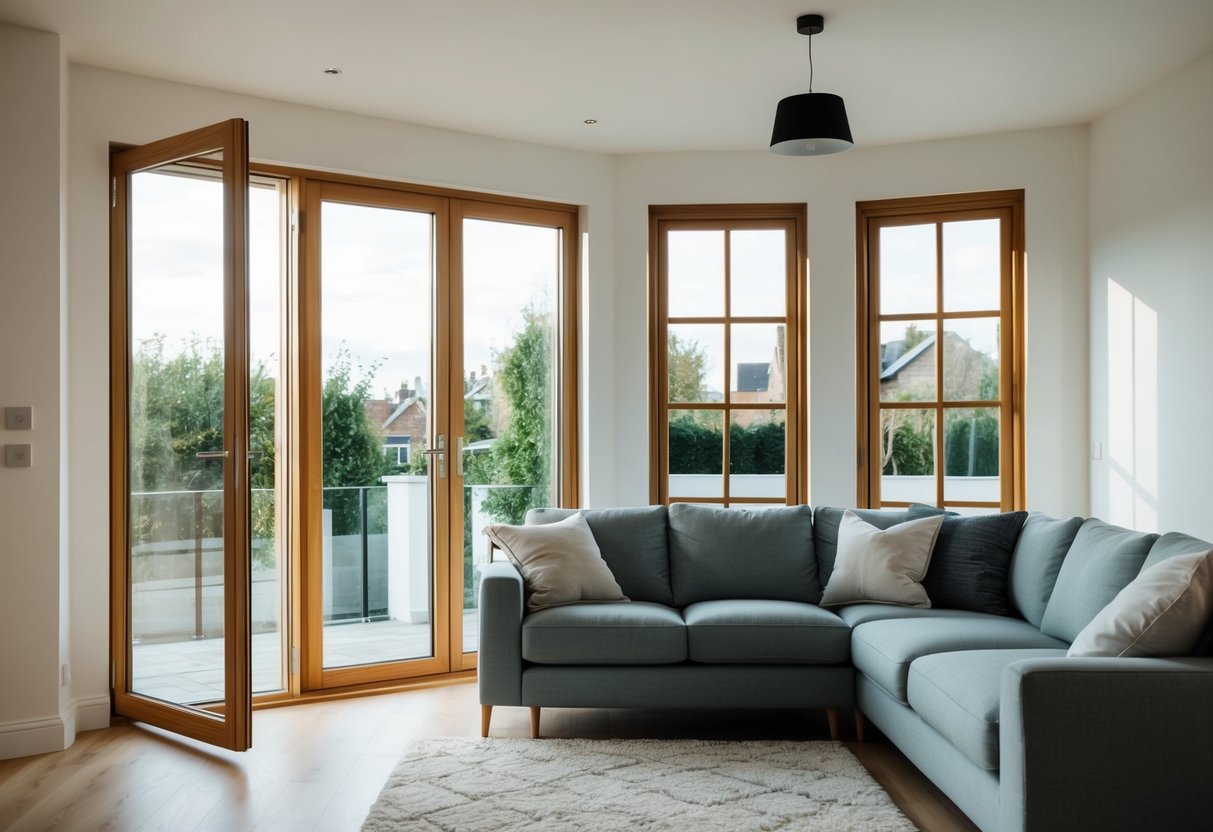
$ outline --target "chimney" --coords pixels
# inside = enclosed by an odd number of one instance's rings
[[[404,403],[409,397],[410,392],[407,383],[402,383],[397,394],[397,399],[398,403]]]

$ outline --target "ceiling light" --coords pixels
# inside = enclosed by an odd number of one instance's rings
[[[596,124],[599,120],[592,118],[586,118],[583,123],[587,125],[591,125]]]
[[[338,75],[342,74],[342,69],[335,67],[324,68],[323,73],[327,75]]]
[[[809,92],[783,98],[778,105],[769,149],[776,154],[795,156],[823,155],[843,151],[854,145],[842,97],[833,94],[813,92],[812,35],[820,33],[824,27],[824,17],[817,14],[807,14],[797,18],[797,29],[800,34],[809,36]]]

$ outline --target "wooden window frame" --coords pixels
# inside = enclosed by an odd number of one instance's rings
[[[1026,506],[1024,467],[1026,442],[1024,411],[1024,293],[1025,289],[1024,190],[1005,190],[857,202],[856,207],[857,280],[856,363],[857,506],[874,508],[909,505],[905,502],[880,500],[881,469],[878,463],[881,433],[879,373],[881,321],[934,319],[939,333],[947,320],[989,316],[993,309],[975,312],[946,312],[943,308],[943,258],[936,257],[936,312],[881,315],[879,308],[879,228],[901,225],[937,224],[937,252],[943,222],[1001,218],[1000,343],[1000,397],[996,402],[1000,412],[1000,499],[997,503],[944,500],[944,465],[936,460],[936,504],[947,507],[1017,510]],[[944,409],[990,407],[995,401],[945,401],[942,374],[942,351],[936,351],[936,399],[908,405],[936,411],[936,447],[943,453]]]
[[[649,206],[649,397],[650,499],[653,503],[688,502],[716,505],[771,505],[779,497],[732,497],[729,492],[729,421],[724,422],[721,497],[692,498],[669,495],[668,446],[668,333],[670,323],[666,269],[666,233],[671,230],[701,229],[706,230],[786,229],[788,235],[785,316],[732,316],[730,306],[730,267],[727,243],[724,257],[725,307],[723,316],[676,318],[674,323],[720,323],[727,329],[731,323],[784,323],[787,360],[784,403],[764,403],[763,409],[785,410],[785,504],[792,505],[808,501],[807,352],[807,212],[804,204],[708,204]],[[729,388],[731,360],[727,333],[723,358],[726,380],[722,403],[678,403],[678,408],[720,411],[726,415],[735,410],[758,409],[731,403]]]

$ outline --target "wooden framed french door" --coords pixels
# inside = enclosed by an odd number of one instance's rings
[[[300,442],[303,656],[303,687],[308,690],[341,688],[473,670],[476,666],[478,577],[488,557],[481,530],[487,522],[519,522],[532,505],[576,505],[576,362],[574,273],[576,213],[544,206],[485,202],[358,181],[314,179],[302,185],[299,349],[301,386]]]
[[[111,221],[111,503],[112,686],[115,713],[230,749],[243,750],[251,745],[250,578],[251,546],[249,410],[248,229],[249,181],[246,121],[236,119],[116,153],[112,156]],[[193,632],[179,637],[165,630],[189,600]],[[193,668],[191,679],[165,683],[164,667],[184,663]]]

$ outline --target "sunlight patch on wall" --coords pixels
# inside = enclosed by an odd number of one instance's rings
[[[1144,531],[1158,531],[1159,453],[1158,417],[1158,313],[1110,277],[1107,282],[1108,328],[1107,334],[1108,402],[1109,522]]]

